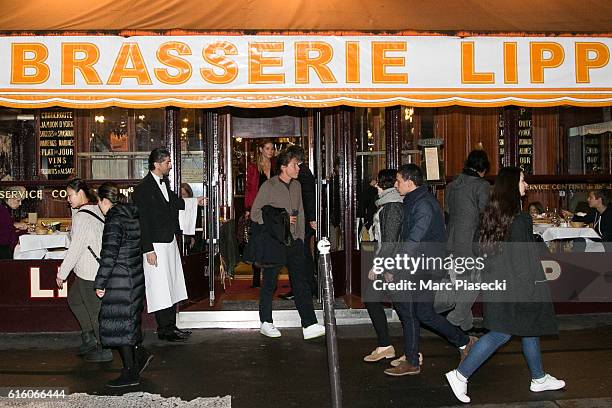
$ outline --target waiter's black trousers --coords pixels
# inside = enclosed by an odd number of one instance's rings
[[[176,328],[176,309],[175,305],[170,306],[170,307],[163,309],[154,312],[158,328],[157,329],[157,333],[163,335],[172,333]]]

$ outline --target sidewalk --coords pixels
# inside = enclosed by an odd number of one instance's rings
[[[141,391],[189,401],[199,397],[231,396],[231,407],[330,407],[325,338],[305,342],[299,329],[284,329],[279,340],[262,337],[257,330],[196,330],[188,343],[172,344],[158,341],[153,332],[147,332],[145,344],[156,356],[142,378],[142,385],[115,394],[103,384],[117,375],[121,364],[117,354],[113,363],[101,364],[88,364],[74,354],[80,340],[79,334],[34,334],[22,335],[0,334],[0,387],[67,387],[71,393],[85,393],[93,395],[119,395],[129,392]],[[612,407],[612,315],[561,317],[562,331],[559,338],[543,338],[542,349],[545,369],[568,383],[566,390],[536,394],[529,392],[529,373],[520,350],[520,340],[514,339],[503,348],[471,378],[469,392],[474,406],[501,407],[521,406],[532,407]],[[384,374],[385,362],[366,364],[361,359],[376,345],[372,326],[359,325],[338,327],[342,386],[344,407],[441,407],[458,405],[442,375],[458,364],[458,351],[438,337],[424,331],[422,342],[424,365],[420,375],[392,378]],[[392,340],[397,349],[402,350],[400,324],[392,324]]]

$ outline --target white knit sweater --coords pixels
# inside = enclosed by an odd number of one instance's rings
[[[99,265],[97,261],[87,248],[89,245],[99,258],[100,254],[104,225],[101,221],[89,214],[81,211],[82,212],[75,212],[72,218],[71,235],[71,242],[66,254],[65,258],[61,265],[58,275],[61,279],[65,280],[72,270],[83,280],[94,281]],[[79,210],[88,210],[96,214],[102,219],[105,219],[97,205],[84,205]]]

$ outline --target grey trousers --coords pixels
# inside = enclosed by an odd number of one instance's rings
[[[101,304],[101,299],[97,297],[94,288],[94,281],[84,280],[75,275],[75,280],[68,290],[68,303],[71,310],[75,316],[83,332],[93,331],[100,345],[98,315],[99,315]]]

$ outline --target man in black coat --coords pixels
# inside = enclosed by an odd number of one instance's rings
[[[403,252],[413,259],[423,256],[431,259],[444,258],[445,253],[444,248],[445,234],[443,213],[437,200],[423,184],[423,174],[420,168],[414,164],[402,165],[397,173],[395,187],[404,198],[404,212],[401,236]],[[402,299],[393,303],[402,323],[404,334],[406,360],[396,367],[385,370],[386,375],[395,376],[414,375],[420,373],[419,358],[419,347],[420,325],[422,323],[444,337],[451,343],[460,349],[461,360],[465,357],[477,339],[466,335],[463,331],[449,323],[446,319],[435,313],[433,306],[434,294],[431,290],[420,290],[419,282],[435,279],[436,271],[429,271],[427,267],[417,271],[408,271],[416,281],[416,289],[407,294],[403,294]],[[386,272],[385,277],[386,281],[395,281],[395,275]]]
[[[298,160],[299,167],[298,180],[300,182],[302,194],[302,199],[306,221],[305,226],[305,230],[304,245],[306,262],[305,269],[310,286],[312,295],[316,295],[318,291],[318,284],[315,275],[315,267],[312,241],[315,235],[316,229],[316,180],[308,165],[304,162],[305,156],[304,150],[301,146],[293,145],[286,149],[291,154]],[[293,291],[281,296],[287,299],[294,299]]]
[[[179,251],[175,236],[180,230],[178,218],[179,210],[185,209],[185,202],[170,187],[167,176],[172,168],[169,151],[163,148],[155,148],[149,156],[149,174],[134,188],[133,199],[139,210],[141,231],[141,242],[145,275],[147,306],[149,314],[154,311],[158,327],[157,331],[159,339],[170,341],[178,341],[185,340],[192,332],[177,329],[176,324],[176,303],[187,298],[186,290]],[[198,198],[199,205],[203,203],[203,197]]]

